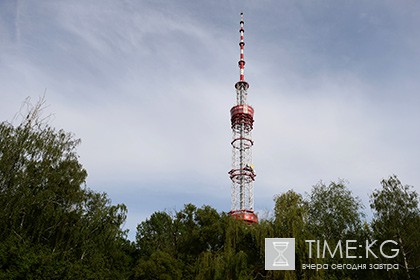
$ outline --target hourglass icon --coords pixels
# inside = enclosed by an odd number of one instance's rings
[[[282,254],[287,250],[289,243],[290,242],[272,242],[274,249],[277,251],[278,255],[274,260],[273,265],[274,266],[288,266],[289,264],[287,258]]]

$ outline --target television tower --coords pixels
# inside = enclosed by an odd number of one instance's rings
[[[228,173],[232,182],[231,193],[231,210],[228,214],[239,220],[242,220],[250,224],[254,223],[258,223],[258,218],[254,211],[253,184],[256,175],[253,168],[252,161],[252,150],[253,142],[251,133],[253,128],[253,121],[254,110],[247,102],[247,92],[249,85],[244,78],[244,68],[245,64],[244,55],[244,24],[243,13],[241,13],[240,30],[240,40],[239,44],[240,48],[240,59],[238,63],[240,71],[239,81],[235,84],[236,92],[236,105],[232,107],[230,111],[231,119],[231,125],[233,137],[231,144],[232,146],[232,168]]]

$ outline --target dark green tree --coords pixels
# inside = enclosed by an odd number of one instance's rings
[[[373,235],[367,222],[363,220],[362,204],[358,198],[353,196],[351,192],[343,182],[333,182],[327,186],[321,183],[314,187],[306,199],[292,190],[279,195],[275,199],[274,216],[267,219],[261,219],[259,224],[248,225],[242,221],[236,220],[225,213],[219,213],[209,206],[198,207],[187,203],[182,210],[173,212],[156,212],[148,219],[138,225],[136,245],[140,253],[134,270],[136,279],[348,279],[383,279],[385,274],[389,279],[399,279],[401,272],[396,274],[385,270],[354,269],[303,270],[301,264],[343,264],[358,265],[380,263],[384,261],[372,258],[342,258],[338,252],[335,256],[326,255],[319,258],[312,247],[312,257],[309,257],[307,240],[327,241],[333,251],[338,241],[342,244],[341,250],[345,253],[346,240],[353,240],[362,244],[373,237],[383,240],[386,236]],[[294,237],[296,244],[296,271],[265,271],[264,266],[265,237]],[[408,191],[407,197],[393,206],[403,213],[409,213],[411,223],[393,225],[397,228],[405,226],[414,234],[418,225],[413,218],[418,217],[418,203],[413,201],[418,195]],[[418,255],[416,239],[411,235],[410,240],[401,242],[407,250],[406,255],[410,270],[415,264],[414,257]],[[377,214],[372,225],[378,231],[389,231],[393,227]],[[352,250],[351,256],[365,256],[364,248]],[[414,269],[410,271],[411,279],[415,279]],[[411,209],[411,211],[399,209],[404,206]],[[387,207],[394,205],[386,200]],[[374,197],[383,200],[381,194]],[[391,213],[392,211],[384,209],[384,213]],[[388,198],[395,198],[395,193]],[[169,275],[168,270],[174,271]]]
[[[151,215],[151,217],[145,221],[141,222],[137,227],[137,235],[136,233],[137,246],[140,251],[140,254],[142,257],[147,256],[151,256],[152,252],[159,251],[166,252],[172,255],[176,255],[176,245],[178,241],[179,237],[175,229],[174,222],[172,216],[165,212],[156,212]]]
[[[380,258],[382,262],[393,262],[398,261],[402,269],[393,273],[387,273],[383,278],[396,279],[420,279],[420,236],[419,232],[420,226],[420,214],[418,193],[414,190],[412,186],[403,185],[399,179],[395,175],[381,181],[382,188],[374,191],[371,196],[371,207],[374,212],[374,217],[372,221],[373,234],[375,238],[382,242],[386,240],[393,240],[397,242],[400,250],[399,254],[396,259]],[[381,257],[381,253],[377,255]]]
[[[309,211],[308,220],[308,225],[311,232],[314,236],[320,239],[331,240],[343,240],[347,238],[354,237],[362,228],[362,219],[365,215],[362,211],[363,205],[358,197],[354,197],[343,181],[337,182],[331,182],[328,186],[321,182],[313,187],[307,199]]]
[[[87,172],[80,163],[75,149],[81,142],[72,135],[62,130],[56,130],[45,123],[40,114],[43,103],[41,102],[32,108],[20,124],[16,126],[6,122],[0,123],[0,279],[95,279],[126,278],[130,273],[130,247],[125,238],[125,233],[120,229],[126,218],[126,209],[124,205],[113,205],[105,194],[96,193],[85,186]]]
[[[148,219],[138,225],[136,242],[141,256],[136,265],[135,270],[136,279],[150,279],[144,278],[146,274],[153,275],[154,279],[166,279],[165,268],[170,267],[176,269],[176,273],[171,276],[181,275],[182,279],[251,279],[256,272],[264,268],[260,252],[259,242],[256,228],[233,219],[225,213],[220,214],[214,209],[209,206],[198,207],[188,203],[182,210],[171,214],[163,212],[156,212]]]
[[[138,262],[135,268],[135,275],[136,279],[153,280],[157,279],[162,280],[175,280],[182,279],[182,263],[176,259],[170,254],[163,251],[157,250],[150,255],[150,257],[141,257]]]
[[[352,193],[342,180],[337,183],[332,181],[328,186],[321,182],[314,186],[307,198],[308,212],[308,219],[307,221],[308,229],[314,240],[318,240],[322,243],[320,247],[320,257],[312,255],[312,262],[331,264],[338,263],[357,264],[362,261],[358,258],[347,259],[336,256],[332,257],[328,250],[325,249],[325,241],[333,251],[340,242],[345,245],[346,240],[364,240],[366,235],[363,220],[364,214],[362,210],[363,206],[359,198],[352,195]],[[364,278],[365,271],[339,270],[323,270],[323,279],[327,279]],[[363,254],[363,248],[357,248],[354,254],[358,256]],[[314,253],[316,246],[312,245],[312,250]]]
[[[296,271],[285,271],[271,272],[273,279],[322,279],[318,272],[309,270],[302,270],[302,264],[314,263],[308,258],[307,251],[307,245],[305,240],[309,239],[313,239],[313,237],[309,231],[308,222],[309,209],[308,204],[301,195],[291,190],[275,197],[274,218],[274,237],[295,238],[295,246],[296,252],[295,261]]]

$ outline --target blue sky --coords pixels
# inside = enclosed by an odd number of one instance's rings
[[[223,212],[230,209],[230,184],[228,173],[231,163],[229,110],[235,101],[234,85],[239,78],[237,63],[239,56],[239,13],[245,12],[245,78],[250,84],[249,101],[255,110],[253,158],[257,175],[255,186],[255,208],[263,215],[273,207],[273,196],[291,189],[303,194],[319,181],[329,182],[344,178],[355,195],[359,196],[368,209],[369,194],[378,187],[381,179],[396,173],[405,184],[413,185],[419,192],[420,180],[420,109],[420,3],[416,1],[341,1],[331,0],[309,1],[143,1],[77,0],[69,1],[1,0],[0,5],[0,120],[12,121],[25,98],[30,96],[34,103],[46,91],[47,113],[54,113],[49,124],[73,133],[83,141],[78,150],[80,160],[89,173],[87,184],[92,189],[108,193],[114,203],[125,203],[129,210],[126,226],[133,239],[136,225],[155,211],[181,209],[185,203],[208,204]]]

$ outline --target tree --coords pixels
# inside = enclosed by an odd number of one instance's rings
[[[0,279],[7,279],[74,279],[123,278],[130,274],[129,262],[131,257],[125,253],[130,250],[125,241],[125,233],[120,229],[126,218],[126,207],[122,205],[112,205],[106,194],[99,194],[87,188],[85,184],[87,172],[79,161],[76,148],[81,142],[72,135],[62,130],[57,130],[48,125],[41,116],[42,101],[33,106],[20,124],[16,126],[6,122],[0,123]]]
[[[135,269],[135,276],[137,279],[152,280],[156,279],[163,280],[175,280],[182,279],[182,263],[176,259],[169,253],[158,250],[149,255],[151,257],[141,257]]]
[[[166,268],[171,267],[177,270],[173,277],[181,275],[183,279],[251,279],[252,275],[264,268],[259,246],[261,242],[257,238],[257,228],[233,219],[225,213],[220,214],[214,209],[206,205],[200,208],[190,204],[186,204],[183,210],[170,214],[162,212],[154,212],[150,218],[138,225],[136,242],[141,256],[136,265],[135,272],[137,279],[149,279],[145,275],[153,275],[154,279],[163,279],[167,278]]]
[[[291,238],[295,238],[296,258],[296,271],[289,271],[275,272],[280,276],[284,276],[280,279],[317,279],[318,275],[312,271],[308,270],[305,271],[301,269],[301,264],[310,262],[306,253],[307,249],[306,239],[313,239],[308,229],[308,221],[309,209],[308,204],[301,195],[291,190],[290,190],[280,195],[276,196],[275,201],[275,206],[274,210],[275,216],[274,221],[275,237]]]
[[[174,223],[172,217],[168,213],[164,212],[156,212],[151,215],[151,217],[145,221],[141,222],[137,227],[137,235],[136,233],[137,246],[140,251],[141,256],[150,256],[153,252],[158,250],[164,252],[175,254],[176,251],[177,235],[174,228]]]
[[[358,197],[353,197],[352,193],[341,180],[339,183],[331,182],[328,186],[321,182],[314,186],[307,199],[309,211],[308,219],[308,223],[311,233],[319,239],[332,240],[343,240],[348,237],[356,235],[362,228],[362,219],[365,215],[362,211],[363,205]]]
[[[394,240],[399,243],[400,253],[398,257],[399,264],[404,268],[405,274],[398,273],[399,279],[411,279],[413,275],[420,275],[420,235],[417,233],[420,228],[420,219],[419,198],[417,193],[411,186],[403,185],[399,179],[395,175],[381,181],[382,188],[374,191],[371,196],[371,203],[370,205],[374,212],[374,217],[372,221],[372,226],[375,238],[381,241],[388,240]],[[389,261],[385,257],[384,262]]]
[[[307,198],[308,212],[308,229],[314,240],[319,240],[328,244],[333,247],[340,242],[344,242],[347,240],[361,240],[365,235],[362,219],[365,215],[362,211],[363,205],[358,197],[354,197],[343,181],[331,182],[328,186],[321,182],[314,186]],[[323,279],[345,279],[345,277],[350,276],[363,278],[366,271],[324,270]],[[327,252],[320,258],[315,258],[316,262],[329,264],[336,263],[341,261],[324,250],[325,246],[321,246],[322,252]],[[346,259],[346,263],[358,263],[362,261],[358,258],[354,259]],[[362,248],[357,248],[355,254],[362,255]]]
[[[277,196],[275,199],[275,206],[274,210],[275,214],[275,218],[274,222],[276,227],[276,235],[280,237],[290,237],[299,236],[304,233],[308,217],[308,205],[303,199],[301,195],[297,193],[292,190],[287,191],[287,192]]]

